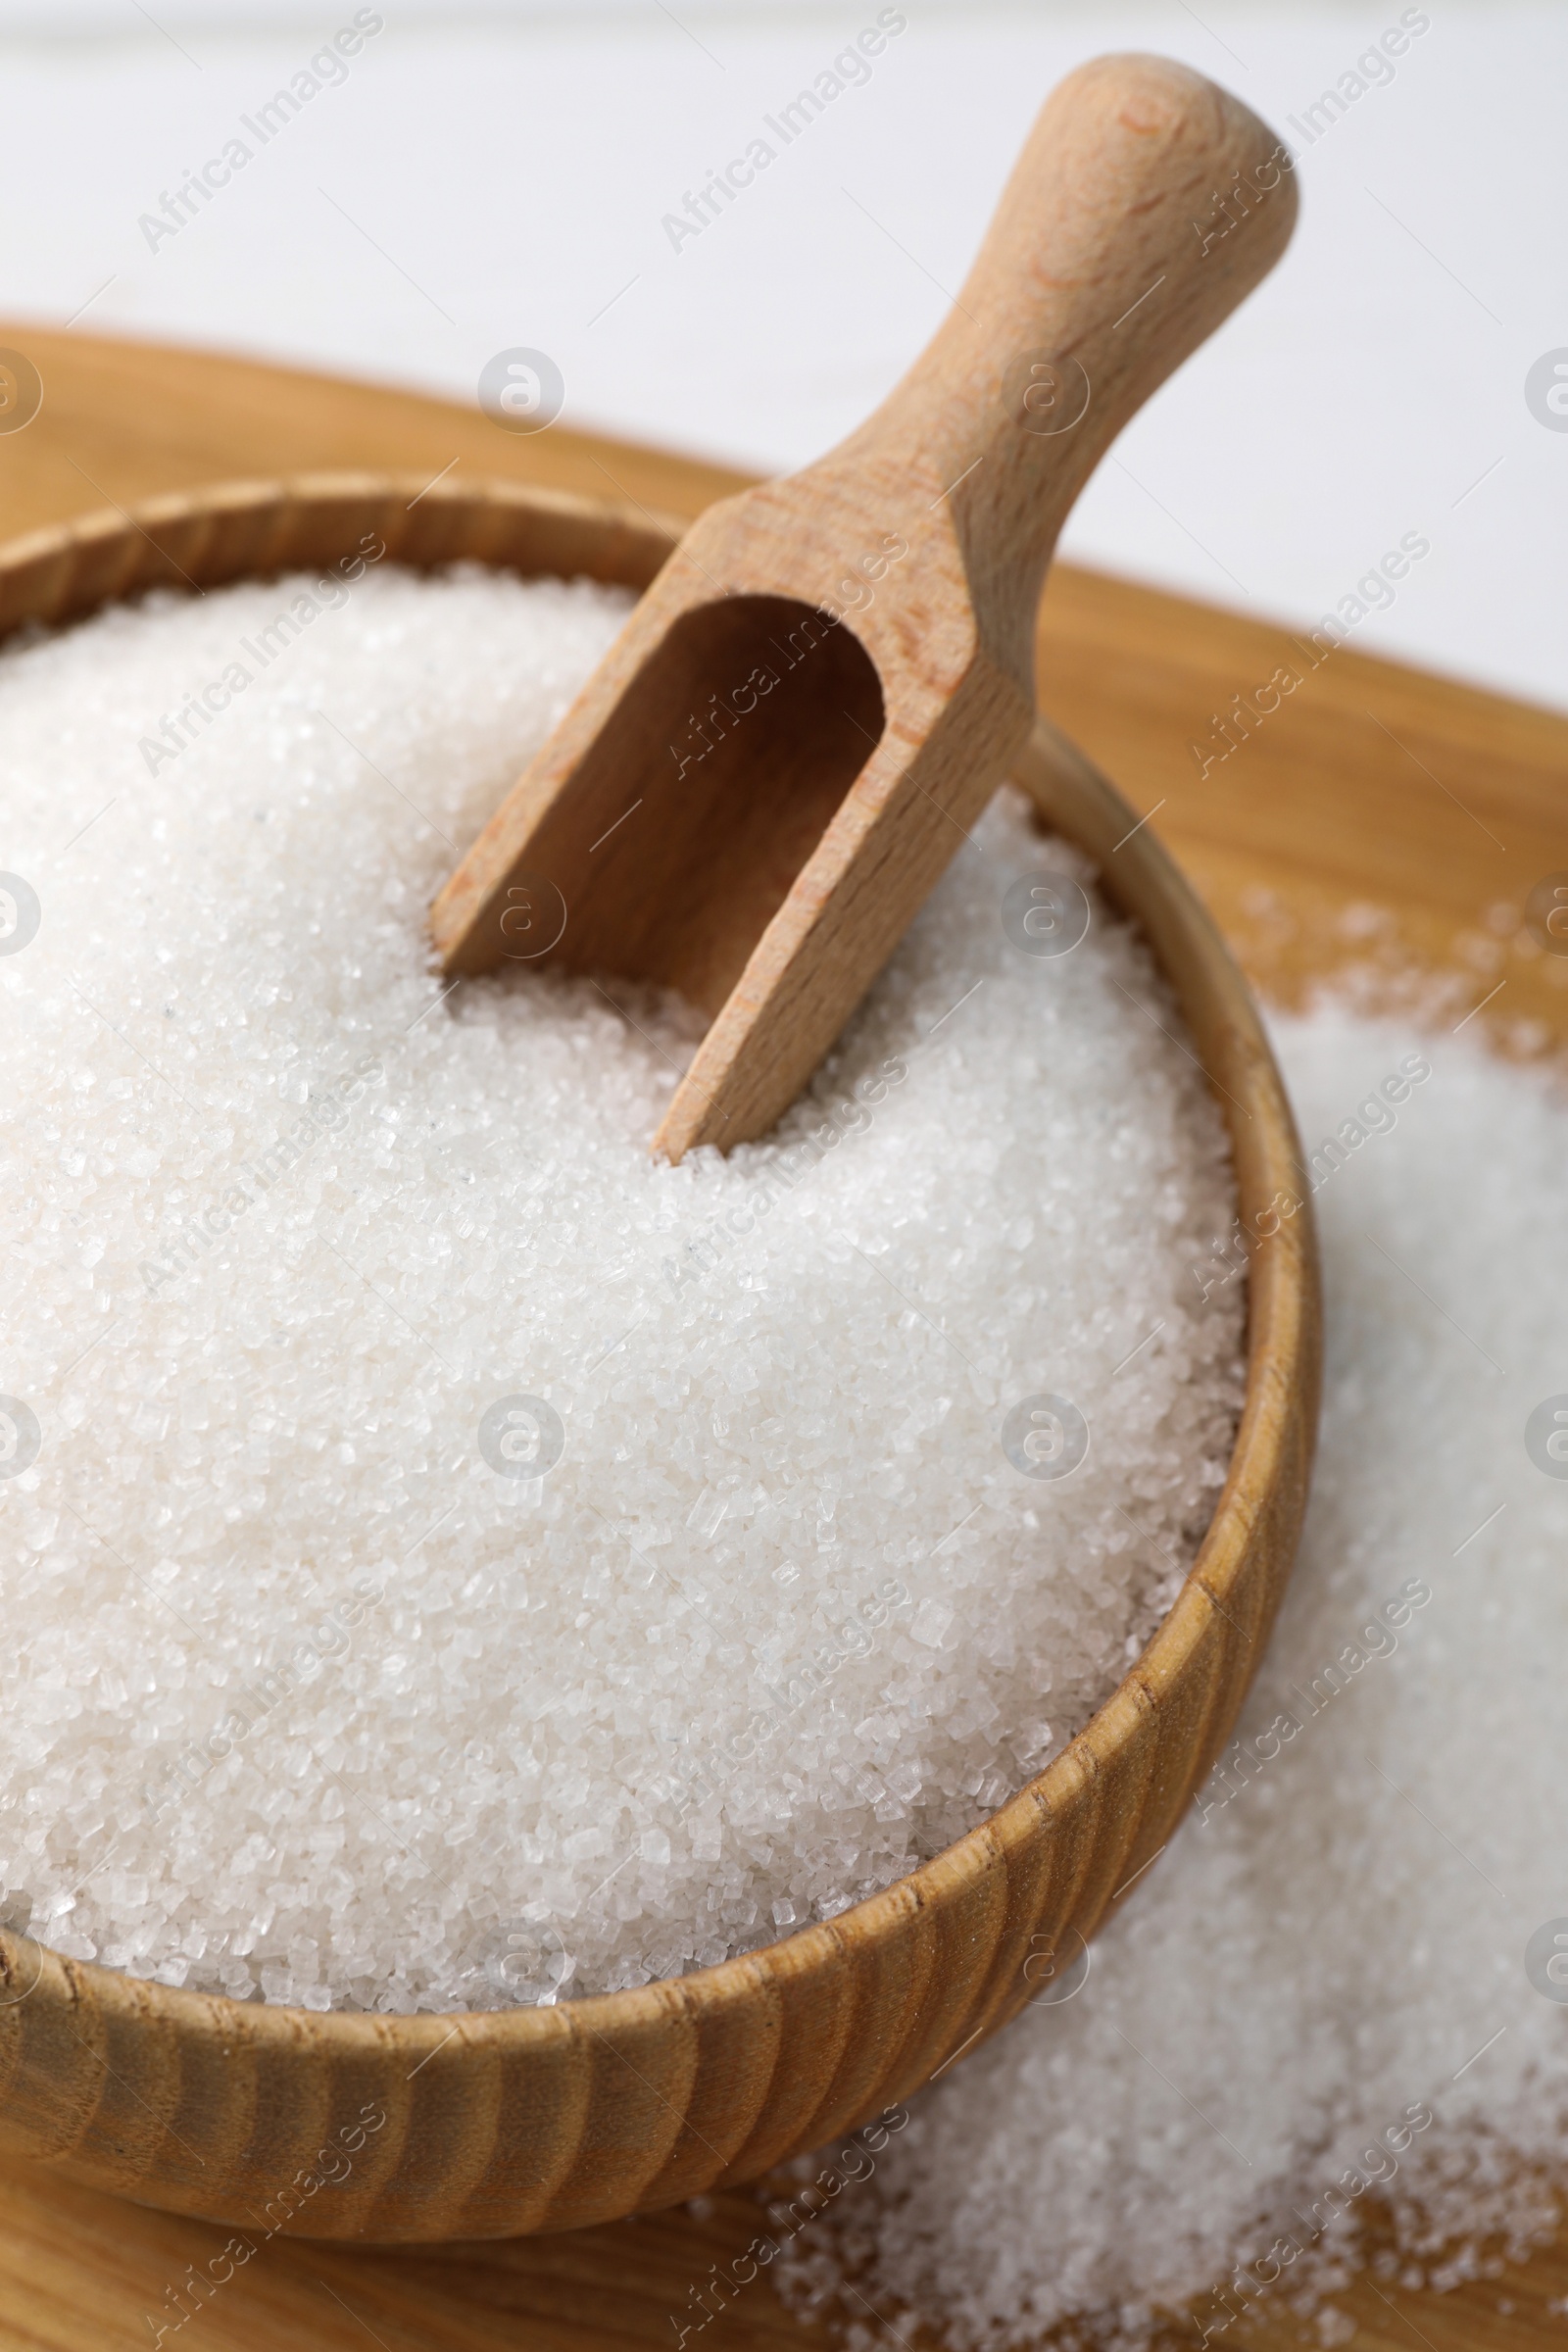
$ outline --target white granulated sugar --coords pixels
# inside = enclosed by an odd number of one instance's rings
[[[42,928],[2,961],[8,1312],[0,1390],[23,1406],[0,1492],[7,1641],[0,1662],[0,1868],[11,1919],[66,1952],[169,1981],[320,2008],[491,2006],[618,1988],[751,1948],[894,1880],[987,1814],[1079,1729],[1156,1623],[1213,1507],[1242,1396],[1240,1297],[1201,1304],[1191,1270],[1234,1216],[1224,1132],[1143,944],[1101,908],[1072,954],[1040,958],[1004,935],[1001,902],[1014,880],[1078,862],[1000,805],[951,872],[810,1095],[770,1142],[656,1166],[646,1148],[699,1029],[680,1006],[519,971],[442,995],[422,932],[427,902],[616,629],[630,600],[597,586],[386,569],[343,592],[174,758],[139,746],[294,604],[295,580],[125,609],[1,658],[3,864],[37,891]],[[1020,1475],[1000,1443],[1008,1410],[1043,1394],[1071,1399],[1092,1437],[1074,1476]]]
[[[1393,2201],[1398,2243],[1373,2260],[1384,2288],[1455,2284],[1551,2222],[1538,2168],[1559,2170],[1568,2099],[1568,1902],[1559,1795],[1568,1759],[1568,1453],[1550,1424],[1568,1429],[1568,1228],[1562,1216],[1568,1101],[1540,1075],[1331,1007],[1276,1026],[1305,1143],[1344,1139],[1318,1165],[1330,1351],[1322,1446],[1297,1577],[1234,1746],[1167,1855],[1095,1948],[1088,1978],[1070,1999],[1035,2007],[924,2099],[867,2188],[844,2193],[841,2253],[870,2303],[902,2328],[912,2306],[953,2345],[1013,2346],[1064,2323],[1098,2346],[1146,2341],[1152,2304],[1190,2313],[1182,2336],[1221,2338],[1248,2302],[1309,2318],[1329,2343],[1354,2331],[1331,2297],[1380,2194]],[[796,2293],[830,2293],[837,2266],[819,2254],[798,2266]],[[1382,1082],[1430,1065],[1392,1108]]]

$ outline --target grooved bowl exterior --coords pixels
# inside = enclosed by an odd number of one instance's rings
[[[1091,1934],[1166,1841],[1232,1729],[1295,1558],[1310,1465],[1319,1388],[1321,1313],[1310,1200],[1291,1112],[1249,991],[1206,912],[1146,826],[1076,750],[1042,721],[1013,772],[1047,820],[1096,858],[1107,896],[1146,928],[1231,1126],[1243,1225],[1251,1236],[1247,1399],[1225,1487],[1196,1561],[1168,1617],[1113,1695],[1049,1768],[975,1831],[881,1894],[765,1949],[688,1977],[547,2009],[396,2018],[245,2005],[138,1981],[0,1933],[0,2147],[162,2209],[316,2236],[399,2241],[506,2236],[602,2222],[753,2178],[908,2095],[1031,1998],[1030,1952]],[[152,587],[205,586],[334,562],[374,533],[392,560],[424,567],[472,559],[526,574],[564,572],[646,587],[673,547],[680,527],[634,510],[506,485],[422,489],[418,479],[337,474],[226,486],[34,534],[0,550],[0,629],[61,623]],[[381,2115],[340,2186],[303,2189],[329,2141]]]

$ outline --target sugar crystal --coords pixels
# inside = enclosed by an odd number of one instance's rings
[[[686,1971],[836,1913],[967,1830],[1082,1726],[1169,1603],[1223,1480],[1241,1395],[1242,1284],[1206,1302],[1193,1274],[1235,1214],[1225,1131],[1144,944],[1100,902],[1084,859],[998,802],[807,1095],[766,1142],[658,1165],[646,1148],[702,1024],[649,989],[519,969],[445,990],[423,935],[428,901],[621,623],[629,597],[595,585],[382,568],[347,587],[299,578],[146,601],[1,655],[3,864],[36,888],[39,931],[1,960],[7,1312],[1,1382],[14,1440],[0,1482],[6,1642],[0,1662],[0,1886],[62,1951],[160,1980],[281,2002],[399,2010],[553,2001]],[[1018,946],[1003,902],[1044,871],[1093,905],[1088,936],[1059,956]]]

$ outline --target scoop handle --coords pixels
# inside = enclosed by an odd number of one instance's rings
[[[1241,301],[1285,249],[1297,213],[1291,151],[1241,102],[1195,71],[1158,57],[1121,53],[1088,63],[1060,83],[1046,103],[1004,190],[981,250],[945,323],[884,404],[823,464],[831,469],[844,460],[908,485],[911,521],[919,502],[946,493],[965,554],[977,620],[1031,625],[1047,564],[1067,512],[1101,455],[1143,402]]]

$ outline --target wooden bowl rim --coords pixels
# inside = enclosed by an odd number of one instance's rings
[[[1181,1591],[1121,1682],[1057,1756],[992,1815],[891,1886],[758,1949],[683,1976],[548,2006],[416,2012],[316,2011],[172,1986],[58,1953],[28,1937],[0,1932],[0,1986],[24,1973],[36,1986],[49,1963],[86,1981],[97,2003],[178,2036],[287,2049],[332,2045],[338,2058],[390,2050],[420,2060],[459,2035],[465,2047],[542,2047],[582,2034],[609,2037],[746,2002],[782,1978],[809,1973],[889,1933],[907,1912],[942,1902],[1038,1833],[1141,1727],[1224,1606],[1264,1497],[1278,1491],[1292,1439],[1291,1416],[1272,1401],[1300,1370],[1319,1281],[1308,1187],[1302,1187],[1293,1247],[1256,1250],[1249,1266],[1246,1394],[1224,1484]],[[96,512],[0,543],[0,579],[95,544],[149,539],[153,529],[307,504],[382,503],[411,492],[434,514],[476,508],[514,508],[672,550],[687,527],[682,518],[621,501],[495,479],[430,484],[413,472],[337,470],[226,481]],[[1123,845],[1132,853],[1116,877],[1097,858],[1100,886],[1118,906],[1157,890],[1227,1009],[1225,1071],[1251,1099],[1262,1132],[1249,1138],[1224,1106],[1244,1222],[1251,1191],[1299,1183],[1302,1161],[1290,1101],[1250,991],[1210,913],[1147,824]],[[1086,800],[1136,826],[1136,811],[1068,741],[1042,719],[1036,729]],[[264,579],[312,567],[296,560],[235,571],[231,579]],[[127,594],[114,590],[43,628],[69,627]],[[1187,997],[1150,937],[1152,953],[1187,1015]],[[164,576],[130,588],[131,598],[178,583]],[[438,559],[514,566],[473,554]],[[0,641],[28,623],[0,622]]]

